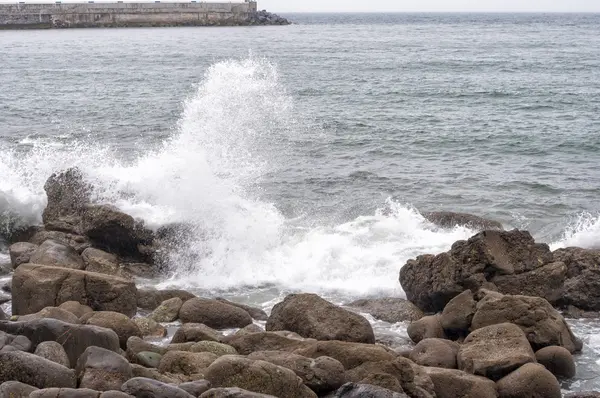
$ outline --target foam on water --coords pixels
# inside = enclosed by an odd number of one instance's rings
[[[550,246],[552,250],[568,247],[579,247],[591,249],[600,249],[600,216],[585,212],[577,216],[573,222],[567,225],[562,238],[558,241],[551,244]]]

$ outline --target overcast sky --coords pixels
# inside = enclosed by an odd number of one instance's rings
[[[416,12],[420,11],[435,12],[509,12],[513,11],[528,12],[600,12],[600,0],[258,0],[259,9],[266,9],[272,12],[392,12]]]

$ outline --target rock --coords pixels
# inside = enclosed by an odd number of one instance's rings
[[[577,392],[566,394],[565,393],[564,398],[600,398],[600,392],[590,391],[586,391],[588,392]]]
[[[85,269],[86,271],[112,275],[116,275],[120,273],[118,257],[113,254],[97,249],[91,247],[86,249],[82,252],[81,256],[85,264]]]
[[[579,308],[590,311],[600,311],[600,250],[592,250],[570,247],[572,248],[559,249],[553,253],[555,261],[559,261],[564,262],[567,268],[567,279],[564,284],[562,296],[559,301],[560,306],[574,305]]]
[[[425,367],[417,365],[418,364],[411,363],[411,367],[413,368],[414,375],[413,384],[414,382],[414,387],[410,385],[404,385],[407,389],[409,394],[414,397],[423,398],[436,398],[435,390],[435,386],[431,378],[428,374]]]
[[[265,332],[265,330],[260,326],[253,323],[254,324],[247,325],[246,327],[242,328],[235,332],[234,336],[239,336],[247,334]]]
[[[167,347],[155,345],[138,337],[133,336],[129,338],[127,342],[126,355],[131,362],[135,362],[138,354],[145,351],[153,352],[162,355],[167,352]]]
[[[28,398],[32,392],[38,390],[38,388],[16,381],[6,381],[0,385],[0,397],[5,398]]]
[[[235,387],[229,388],[213,388],[202,394],[199,398],[278,398],[271,395],[257,393]]]
[[[17,335],[24,335],[30,339],[35,348],[40,343],[46,341],[55,341],[62,345],[68,355],[72,368],[76,365],[78,359],[83,352],[90,346],[96,346],[118,352],[119,350],[119,342],[118,337],[114,331],[96,326],[69,324],[58,320],[50,319],[42,319],[26,322],[0,322],[0,330],[9,333]]]
[[[83,260],[76,250],[71,247],[50,239],[43,242],[35,251],[31,253],[29,262],[41,265],[46,265],[81,270],[85,268]]]
[[[152,233],[136,223],[133,217],[122,212],[114,207],[106,205],[88,205],[84,208],[82,224],[82,230],[84,234],[90,238],[94,246],[115,254],[125,257],[146,259],[140,251],[140,245],[151,245],[153,237]]]
[[[136,354],[137,363],[149,368],[158,368],[163,355],[153,352],[143,351]]]
[[[447,334],[460,337],[468,335],[472,319],[476,311],[476,302],[471,291],[470,290],[466,290],[452,299],[444,308],[440,318],[440,324]]]
[[[138,289],[137,294],[137,305],[141,308],[148,310],[155,310],[162,302],[175,297],[179,297],[184,302],[197,296],[183,290],[170,289],[168,290],[147,289]]]
[[[206,380],[198,380],[196,381],[183,383],[179,384],[179,388],[184,390],[191,394],[192,396],[196,397],[200,397],[202,394],[210,389],[210,383]]]
[[[56,363],[29,353],[18,351],[0,352],[0,383],[8,381],[18,381],[38,388],[59,387],[76,388],[76,380],[74,371]]]
[[[266,324],[266,331],[290,330],[297,333],[304,337],[313,338],[320,340],[335,340],[368,343],[374,344],[375,340],[372,327],[364,317],[337,306],[325,300],[314,294],[293,294],[287,296],[284,301],[275,305]]]
[[[72,313],[63,309],[56,307],[47,307],[34,314],[19,316],[18,319],[20,321],[30,321],[32,320],[48,318],[60,320],[67,323],[78,324],[80,323],[78,318]]]
[[[99,326],[113,330],[119,337],[120,345],[124,350],[127,346],[127,340],[132,336],[143,337],[141,332],[137,325],[129,318],[121,313],[110,311],[98,311],[100,312],[89,313],[83,316],[80,321],[84,324]]]
[[[220,343],[213,341],[201,341],[196,343],[190,348],[190,352],[210,352],[218,356],[229,355],[237,355],[238,353],[235,348],[229,345]]]
[[[158,370],[154,368],[147,368],[141,365],[135,364],[131,364],[133,374],[134,378],[138,377],[156,380],[165,383],[169,384],[176,385],[182,382],[182,380],[180,380],[173,375],[164,375],[158,372]],[[186,376],[186,380],[188,379]]]
[[[378,299],[361,299],[344,305],[369,314],[378,319],[391,323],[404,322],[408,321],[411,322],[416,321],[423,317],[424,313],[416,306],[407,300],[399,298],[382,298]]]
[[[134,397],[130,395],[119,391],[108,391],[100,394],[99,398],[131,398]]]
[[[373,385],[352,383],[346,383],[335,392],[336,393],[330,396],[333,398],[409,398],[406,394],[397,392]]]
[[[304,384],[316,393],[320,394],[335,390],[341,386],[344,382],[344,366],[338,361],[332,358],[322,356],[314,359],[295,354],[277,351],[261,351],[249,354],[248,359],[265,361],[292,370],[296,375],[302,379]]]
[[[536,360],[558,378],[573,378],[576,374],[576,370],[574,358],[568,350],[562,347],[554,346],[551,346],[540,349],[535,354]]]
[[[420,341],[414,348],[410,354],[410,359],[418,365],[452,369],[457,369],[457,354],[460,346],[456,343],[448,340],[436,338],[428,338]]]
[[[199,298],[193,298],[184,302],[179,312],[179,317],[183,323],[201,323],[216,329],[240,328],[252,323],[252,319],[247,312],[237,307],[214,300]]]
[[[9,318],[5,313],[1,307],[0,308],[0,321],[3,321],[8,319]]]
[[[352,369],[357,367],[366,362],[372,362],[391,361],[395,359],[396,355],[381,346],[369,344],[337,341],[319,341],[317,342],[305,342],[303,348],[299,348],[293,351],[296,354],[311,358],[317,358],[321,356],[325,356],[333,358],[341,362],[345,369]]]
[[[167,331],[165,327],[164,327],[154,320],[149,318],[142,317],[138,317],[133,319],[133,321],[137,326],[141,332],[142,336],[163,337],[167,335]]]
[[[497,380],[525,364],[536,361],[534,353],[523,331],[516,325],[509,323],[502,323],[481,328],[474,331],[468,336],[460,347],[457,357],[459,369],[469,373],[486,377],[493,380]]]
[[[100,396],[100,392],[85,388],[44,388],[31,393],[30,398],[97,398]]]
[[[35,350],[34,354],[38,356],[59,364],[66,367],[70,367],[71,366],[69,358],[65,350],[62,345],[55,341],[45,341],[38,344]]]
[[[122,263],[120,266],[120,273],[130,278],[139,278],[152,279],[157,278],[161,276],[160,270],[156,266],[146,263],[134,262],[136,263]]]
[[[78,319],[84,316],[85,314],[93,312],[92,308],[86,305],[84,305],[76,301],[68,301],[61,304],[58,308],[68,311],[77,317]]]
[[[68,233],[69,232],[54,231],[42,229],[36,232],[29,241],[34,244],[40,245],[47,240],[51,240],[70,247],[74,249],[77,253],[81,253],[91,245],[89,238],[78,234]]]
[[[175,386],[169,385],[152,379],[136,377],[129,380],[122,385],[121,390],[126,393],[132,395],[137,398],[194,398],[191,394]]]
[[[179,297],[176,297],[163,301],[160,306],[155,309],[149,316],[149,318],[154,320],[157,322],[172,322],[178,319],[179,312],[183,304],[183,300]]]
[[[472,331],[483,327],[503,323],[513,323],[520,327],[525,333],[534,350],[553,345],[563,346],[571,352],[581,351],[582,343],[573,334],[561,314],[553,308],[547,300],[537,297],[502,295],[489,296],[479,301],[476,312],[472,321]]]
[[[500,398],[519,398],[523,397],[542,398],[562,398],[560,386],[554,375],[541,365],[532,363],[528,363],[519,368],[501,379],[497,383],[497,387]]]
[[[160,373],[165,373],[184,374],[189,376],[197,374],[203,374],[208,367],[218,358],[216,354],[206,352],[169,351],[162,357],[158,369]]]
[[[423,217],[432,223],[443,228],[453,228],[457,226],[466,226],[473,229],[480,230],[503,230],[502,224],[496,221],[465,213],[459,213],[444,211],[439,212],[431,212],[423,213]]]
[[[446,336],[441,324],[439,315],[433,315],[431,316],[426,316],[410,324],[407,329],[407,333],[413,342],[418,343],[423,339],[432,338],[441,338],[445,340]]]
[[[273,350],[290,352],[292,351],[306,346],[306,342],[303,340],[285,337],[273,332],[260,332],[254,333],[229,336],[225,341],[228,344],[232,346],[242,355],[247,355],[256,351],[268,351]]]
[[[553,303],[558,303],[563,295],[563,286],[565,282],[565,277],[567,272],[567,268],[565,264],[561,262],[554,262],[543,266],[532,271],[514,275],[500,275],[496,276],[491,280],[495,285],[499,291],[505,294],[525,294],[529,296],[537,296],[542,297]]]
[[[32,344],[30,340],[25,336],[20,335],[22,336],[17,336],[11,341],[10,345],[15,348],[15,349],[20,351],[29,352],[32,348]]]
[[[459,370],[447,369],[431,367],[425,367],[426,372],[434,383],[436,398],[454,398],[458,397],[465,398],[498,398],[496,384],[492,381],[483,377],[475,376]]]
[[[30,258],[32,254],[37,250],[38,246],[34,244],[26,242],[19,242],[13,244],[9,247],[9,251],[12,268],[15,269],[21,264],[30,262]]]
[[[92,187],[84,181],[82,172],[77,168],[71,168],[62,172],[52,174],[46,182],[44,186],[48,201],[47,205],[43,213],[43,221],[45,224],[62,218],[79,217],[85,205],[90,202]]]
[[[99,391],[119,390],[124,383],[133,377],[131,366],[125,358],[118,354],[112,351],[97,347],[88,347],[79,359],[77,363],[76,370],[77,377],[79,381],[79,388],[87,388]]]
[[[222,340],[224,336],[217,331],[203,324],[193,323],[187,323],[182,325],[176,332],[172,338],[171,343],[197,342],[202,341],[214,341],[218,342]]]
[[[137,309],[136,302],[136,287],[132,281],[107,275],[77,270],[32,264],[23,264],[17,268],[13,276],[13,314],[22,315],[34,313],[46,307],[56,306],[68,301],[77,301],[98,310],[119,312],[129,316],[135,315]]]
[[[475,291],[483,287],[488,288],[495,285],[489,281],[497,276],[508,275],[517,275],[532,271],[554,261],[547,244],[536,244],[529,232],[516,230],[510,231],[496,231],[488,230],[477,234],[466,241],[455,242],[450,251],[435,256],[431,255],[418,256],[416,260],[409,260],[400,272],[400,281],[408,299],[424,311],[433,312],[441,311],[451,299],[468,289]],[[525,290],[521,294],[539,293],[543,282],[547,282],[547,277],[542,274],[535,274],[542,278],[538,284],[533,276],[528,281],[537,283],[524,286]],[[544,295],[555,296],[557,292],[553,289],[554,281],[544,290]],[[508,284],[507,280],[503,280],[503,284]]]
[[[261,309],[246,305],[230,301],[223,298],[215,298],[219,301],[240,308],[249,313],[249,314],[253,319],[261,321],[265,321],[269,318],[266,312]]]
[[[304,386],[301,379],[292,371],[265,361],[253,360],[244,357],[231,355],[218,358],[207,368],[206,377],[214,387],[237,387],[260,393],[274,395],[280,397],[284,396],[290,398],[317,397],[308,387]]]

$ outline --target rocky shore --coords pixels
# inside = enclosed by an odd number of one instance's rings
[[[600,309],[600,251],[572,248],[551,251],[547,245],[536,243],[527,231],[504,231],[500,224],[469,215],[453,213],[430,213],[425,216],[433,223],[471,225],[483,230],[466,241],[457,241],[448,252],[420,256],[401,267],[399,280],[409,300],[398,298],[364,299],[338,306],[314,294],[291,294],[269,312],[220,298],[198,297],[189,291],[142,288],[139,281],[156,278],[168,271],[166,256],[185,232],[186,225],[174,225],[154,231],[116,208],[93,202],[94,192],[76,168],[52,176],[44,185],[49,200],[43,215],[43,225],[23,228],[8,235],[10,263],[0,267],[12,278],[2,288],[2,302],[11,302],[12,315],[0,311],[0,397],[99,397],[106,398],[129,397],[208,397],[461,398],[561,398],[560,381],[576,377],[575,357],[583,348],[565,320],[565,316],[595,316]],[[365,315],[388,322],[409,322],[407,333],[414,344],[409,349],[378,339]],[[598,392],[568,394],[570,398],[600,396]],[[167,336],[171,339],[165,344],[156,343]]]

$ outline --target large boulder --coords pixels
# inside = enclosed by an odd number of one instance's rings
[[[441,319],[440,315],[432,315],[430,316],[426,316],[410,324],[407,329],[407,333],[413,342],[418,343],[423,339],[434,338],[440,338],[444,339],[447,337],[441,323]]]
[[[532,363],[528,363],[519,368],[501,379],[497,383],[498,392],[500,398],[520,398],[524,397],[541,398],[562,398],[561,389],[559,383],[555,376],[542,365]]]
[[[18,381],[38,388],[57,387],[76,388],[77,381],[73,370],[41,357],[28,353],[20,351],[10,351],[8,352],[0,352],[0,383],[8,381]]]
[[[26,322],[0,322],[0,330],[16,335],[24,335],[30,339],[34,348],[42,342],[49,341],[53,341],[57,342],[63,346],[67,354],[72,368],[76,365],[78,359],[85,350],[91,346],[96,346],[117,352],[120,350],[118,337],[114,331],[96,326],[71,324],[52,319],[42,319]]]
[[[269,351],[273,350],[290,352],[300,348],[306,347],[307,343],[305,340],[295,338],[287,337],[275,332],[263,332],[238,334],[228,337],[225,342],[235,348],[241,355],[247,355],[256,351]]]
[[[12,244],[9,248],[9,252],[11,263],[13,269],[24,263],[30,262],[31,255],[34,253],[39,246],[32,243],[26,242],[19,242]]]
[[[297,333],[304,337],[313,338],[320,340],[335,340],[366,343],[375,343],[373,330],[369,322],[363,317],[333,304],[314,294],[293,294],[287,296],[284,301],[275,305],[266,324],[266,331],[290,330]]]
[[[66,232],[41,229],[34,234],[29,241],[34,244],[39,245],[48,240],[52,240],[75,249],[78,253],[82,253],[86,249],[92,245],[88,237],[80,235]]]
[[[466,290],[448,302],[448,303],[444,308],[439,320],[441,326],[447,335],[461,337],[466,336],[469,332],[472,319],[476,311],[476,303],[473,294],[470,290]]]
[[[596,311],[600,311],[600,250],[593,250],[571,247],[572,248],[559,249],[553,253],[555,261],[560,261],[566,264],[567,270],[567,279],[564,284],[562,296],[559,303],[565,306],[572,305],[585,310]]]
[[[55,341],[45,341],[38,344],[35,350],[34,354],[38,356],[49,360],[59,364],[66,367],[72,367],[68,356],[63,346]]]
[[[23,264],[18,267],[13,276],[13,297],[12,308],[13,314],[20,315],[34,313],[46,307],[57,306],[68,301],[76,301],[89,306],[96,310],[120,312],[130,317],[137,312],[136,297],[136,288],[133,281],[107,275],[71,269],[31,264]]]
[[[177,386],[186,391],[192,395],[199,398],[202,394],[210,389],[210,383],[206,380],[197,380],[195,381],[182,383]]]
[[[31,321],[31,320],[48,318],[61,320],[61,321],[74,324],[80,324],[79,318],[72,313],[66,310],[62,309],[58,307],[46,307],[36,313],[22,316],[18,316],[18,321]]]
[[[261,321],[265,321],[268,319],[268,315],[262,309],[243,304],[234,302],[223,298],[217,298],[215,299],[224,303],[232,305],[242,309],[250,314],[253,319]]]
[[[241,328],[252,323],[252,318],[246,311],[238,307],[215,300],[195,297],[184,302],[179,311],[179,317],[183,323],[201,323],[216,329]]]
[[[84,324],[97,326],[113,330],[119,337],[120,344],[123,349],[126,349],[128,339],[133,336],[139,337],[143,337],[141,332],[137,325],[128,317],[120,313],[111,311],[100,311],[86,314],[81,318],[81,322]]]
[[[78,360],[76,367],[76,373],[79,383],[79,388],[87,388],[98,391],[120,390],[121,387],[125,382],[133,377],[131,366],[125,358],[118,354],[112,351],[97,347],[88,347]]]
[[[120,273],[118,257],[116,255],[91,247],[84,250],[81,255],[82,259],[84,262],[86,271],[112,275],[116,275]]]
[[[179,297],[184,302],[196,296],[186,291],[175,289],[159,290],[152,288],[140,288],[137,292],[137,306],[143,309],[150,310],[154,310],[165,301],[175,297]]]
[[[175,386],[171,385],[152,379],[140,377],[134,377],[123,384],[120,390],[137,398],[193,398],[195,397],[186,391]]]
[[[143,336],[159,337],[163,337],[167,335],[167,329],[159,323],[152,319],[144,317],[138,317],[133,319],[133,321],[138,327]]]
[[[406,394],[397,392],[374,385],[361,383],[347,383],[342,386],[333,394],[327,397],[336,398],[410,398]]]
[[[219,358],[208,367],[206,374],[206,379],[210,381],[211,385],[215,387],[237,387],[260,393],[268,394],[280,397],[295,398],[316,398],[316,394],[303,384],[303,381],[292,371],[286,368],[278,366],[268,362],[257,360],[253,360],[240,356],[228,355]]]
[[[284,367],[293,371],[296,375],[302,379],[305,385],[318,394],[325,393],[337,389],[344,383],[345,379],[344,374],[345,370],[343,365],[338,361],[332,358],[326,357],[320,357],[313,359],[296,354],[277,351],[261,351],[250,354],[248,358],[254,360],[260,360],[272,363],[276,365]]]
[[[219,342],[223,340],[224,336],[219,332],[201,323],[185,323],[175,333],[170,343],[200,342],[198,341],[212,341]]]
[[[263,394],[250,391],[235,387],[223,388],[212,388],[202,394],[199,398],[278,398],[271,395]]]
[[[365,362],[358,366],[351,369],[346,372],[346,379],[351,382],[377,385],[398,392],[406,392],[415,390],[415,374],[410,360],[402,357],[399,357],[392,360],[374,361]]]
[[[396,359],[396,354],[389,351],[383,347],[378,345],[337,341],[318,341],[316,342],[304,342],[304,347],[293,350],[296,354],[311,358],[317,358],[323,356],[331,357],[339,361],[347,370],[355,368],[366,362],[371,362],[390,361]]]
[[[549,302],[543,298],[515,295],[488,294],[478,302],[476,312],[473,318],[471,328],[475,330],[488,326],[503,323],[512,323],[518,326],[523,330],[534,350],[549,346],[556,345],[564,347],[572,353],[582,350],[582,342],[574,336],[565,320],[559,312],[553,308]]]
[[[58,308],[65,310],[75,315],[78,319],[85,315],[85,314],[93,312],[92,308],[86,305],[80,303],[76,301],[68,301],[61,304]]]
[[[63,172],[52,174],[46,182],[44,186],[48,201],[42,217],[45,224],[55,222],[61,219],[69,219],[78,218],[83,211],[85,205],[89,203],[92,191],[91,185],[85,182],[82,172],[76,168],[72,168]]]
[[[179,312],[183,304],[183,300],[179,297],[176,297],[166,300],[149,315],[149,318],[154,320],[158,322],[172,322],[178,319]]]
[[[158,369],[160,373],[183,374],[189,376],[203,374],[206,370],[219,356],[209,352],[197,352],[175,351],[169,351],[162,356]]]
[[[430,377],[434,385],[436,398],[454,398],[458,397],[465,398],[497,398],[498,396],[495,382],[483,377],[472,375],[462,371],[458,370],[429,367],[425,367],[426,372]]]
[[[216,354],[217,356],[230,355],[236,355],[238,354],[236,349],[229,345],[212,341],[201,341],[193,344],[190,348],[189,352],[210,352]]]
[[[453,369],[457,369],[457,355],[460,346],[456,343],[449,340],[437,338],[428,338],[422,340],[414,347],[409,356],[412,361],[419,365]]]
[[[37,264],[68,268],[80,270],[84,269],[85,267],[84,261],[77,251],[71,247],[50,239],[44,242],[30,255],[29,262]]]
[[[27,384],[16,381],[6,381],[0,385],[0,397],[7,398],[28,398],[32,392],[38,390],[38,388],[31,386]]]
[[[416,321],[423,317],[424,313],[410,301],[400,298],[380,298],[378,299],[362,299],[351,302],[344,305],[347,307],[353,308],[361,312],[370,314],[375,318],[391,323],[404,322],[411,322]]]
[[[427,212],[422,214],[425,219],[438,226],[444,228],[453,228],[457,226],[464,226],[478,230],[502,230],[503,228],[502,223],[492,220],[466,213],[460,213],[445,211],[439,211],[437,212]]]
[[[493,380],[497,380],[523,365],[532,362],[536,362],[534,353],[524,332],[516,325],[509,323],[488,326],[478,329],[469,334],[458,351],[458,368],[472,374],[483,376]]]
[[[576,368],[573,356],[568,350],[562,347],[554,346],[550,346],[541,349],[536,352],[535,355],[537,362],[541,364],[553,374],[557,377],[562,378],[573,378],[576,374]]]
[[[557,280],[548,281],[548,276],[542,273],[531,274],[527,279],[528,284],[518,282],[524,277],[519,274],[528,273],[553,262],[553,257],[547,244],[537,244],[528,232],[519,230],[507,231],[488,230],[477,234],[466,241],[456,241],[450,251],[437,255],[424,255],[408,261],[400,271],[400,282],[409,300],[426,312],[440,312],[451,299],[468,289],[475,291],[481,288],[500,289],[493,284],[494,278],[510,275],[524,288],[521,294],[540,294],[544,297],[556,298],[555,286],[563,283],[565,275],[553,274]],[[510,281],[503,277],[501,285],[510,287]],[[546,285],[545,291],[539,290]]]

